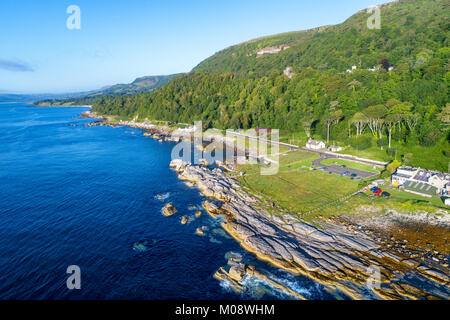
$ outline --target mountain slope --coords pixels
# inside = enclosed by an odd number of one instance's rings
[[[100,96],[114,96],[129,95],[152,91],[164,85],[179,74],[175,74],[171,75],[148,76],[139,78],[129,84],[119,84],[103,88],[99,90],[83,93],[74,94],[74,96],[62,99],[49,99],[35,102],[36,105],[41,106],[47,106],[49,105],[53,106],[72,105],[92,105]]]
[[[278,72],[282,71],[287,67],[292,67],[297,70],[309,67],[322,70],[334,68],[339,72],[343,72],[354,65],[363,68],[371,68],[379,64],[382,59],[387,59],[392,66],[407,61],[412,63],[422,51],[434,51],[443,46],[448,46],[448,18],[450,14],[450,3],[445,0],[409,0],[389,3],[381,7],[381,30],[367,28],[367,19],[372,15],[365,10],[358,12],[343,23],[335,26],[328,26],[307,31],[293,32],[256,39],[242,44],[230,47],[216,54],[199,64],[193,71],[208,73],[231,73],[242,76],[261,76],[274,70]],[[287,48],[275,54],[267,54],[258,56],[257,52],[270,47]]]
[[[86,96],[91,97],[107,95],[125,95],[134,94],[138,93],[151,91],[160,87],[161,87],[178,75],[176,74],[171,75],[149,76],[138,78],[130,84],[119,84],[108,87],[93,93]]]

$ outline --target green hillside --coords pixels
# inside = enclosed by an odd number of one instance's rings
[[[371,15],[365,10],[359,12],[340,25],[323,27],[307,31],[294,32],[272,36],[254,40],[228,48],[216,54],[199,64],[193,71],[211,73],[231,73],[242,76],[257,76],[266,75],[273,71],[281,72],[287,67],[292,67],[294,71],[310,67],[320,70],[334,69],[338,72],[343,72],[354,65],[360,68],[371,68],[378,65],[384,58],[393,66],[406,64],[413,65],[421,55],[427,58],[433,58],[433,53],[444,46],[448,46],[448,21],[450,14],[450,3],[445,0],[410,0],[385,4],[381,9],[381,29],[368,29],[367,20]],[[267,54],[257,58],[257,52],[265,48],[285,46],[289,48],[276,54]]]
[[[367,24],[368,13],[359,12],[342,24],[310,31],[289,33],[255,40],[226,49],[203,62],[189,74],[179,76],[155,92],[129,96],[103,97],[94,104],[94,112],[122,117],[180,122],[204,121],[205,127],[236,128],[268,127],[281,129],[284,136],[294,136],[303,142],[309,135],[346,147],[346,152],[387,161],[396,158],[408,164],[447,171],[450,160],[449,114],[448,91],[450,84],[449,11],[448,0],[408,0],[385,5],[381,8],[382,30],[368,30]],[[285,47],[278,54],[257,54],[261,49]],[[292,73],[287,76],[282,73],[288,67],[292,67]],[[356,70],[345,72],[354,65]]]

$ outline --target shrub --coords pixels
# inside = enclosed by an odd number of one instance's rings
[[[388,148],[386,151],[387,155],[389,155],[391,157],[396,157],[397,153],[397,149],[395,148]]]
[[[380,147],[384,147],[388,145],[388,141],[385,139],[378,139],[377,142],[377,146]]]
[[[390,173],[391,174],[395,173],[398,170],[396,169],[402,165],[401,161],[395,160],[393,161],[387,166],[386,171]]]
[[[441,132],[438,128],[431,126],[427,126],[426,130],[424,130],[422,135],[421,135],[419,139],[422,146],[433,146],[440,140],[441,136]]]
[[[352,147],[353,147],[358,150],[364,150],[368,149],[372,147],[372,141],[371,137],[363,136],[360,137],[352,139],[351,143]]]
[[[444,150],[443,153],[446,157],[450,157],[450,149],[446,150]]]

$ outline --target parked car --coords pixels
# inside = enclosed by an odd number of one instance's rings
[[[387,198],[391,197],[391,194],[387,192],[383,192],[382,195],[383,197]]]
[[[370,189],[373,193],[374,192],[380,189],[378,187],[374,187]]]
[[[376,196],[377,196],[381,195],[383,192],[381,189],[378,189],[372,193]]]

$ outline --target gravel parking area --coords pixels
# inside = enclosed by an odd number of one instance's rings
[[[313,166],[320,168],[317,170],[322,170],[331,174],[341,175],[342,176],[346,176],[350,179],[357,180],[361,180],[376,175],[374,173],[366,171],[350,168],[345,166],[335,165],[323,165],[322,162],[327,159],[334,159],[331,157],[323,157],[314,161],[313,162]]]

